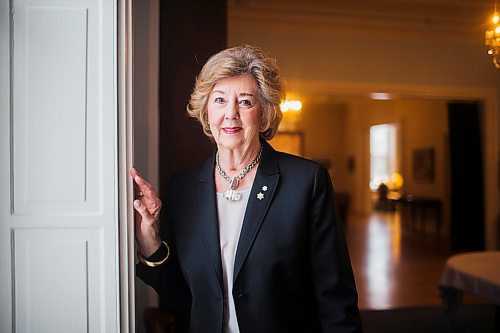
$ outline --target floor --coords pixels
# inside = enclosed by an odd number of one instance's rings
[[[408,227],[403,223],[399,212],[376,212],[367,216],[349,216],[346,225],[346,236],[349,248],[359,296],[359,309],[383,309],[435,305],[441,304],[438,286],[443,266],[450,254],[448,247],[449,241],[443,237],[437,237],[431,233]],[[465,302],[476,302],[473,297],[466,296]]]

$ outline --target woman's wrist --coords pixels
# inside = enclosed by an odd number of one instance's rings
[[[166,262],[170,255],[170,249],[167,243],[163,241],[159,245],[158,249],[148,256],[143,255],[139,249],[137,251],[137,256],[140,262],[147,266],[152,267],[156,267],[161,265],[165,262]]]
[[[138,250],[144,258],[147,258],[151,256],[159,250],[162,246],[162,241],[160,237],[156,235],[148,238],[142,237],[136,237],[137,243],[137,248]]]

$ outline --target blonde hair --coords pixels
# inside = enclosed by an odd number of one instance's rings
[[[248,45],[244,45],[226,49],[210,57],[203,67],[196,79],[195,85],[187,107],[187,112],[189,116],[198,120],[201,124],[204,132],[208,137],[213,138],[208,120],[207,102],[208,98],[216,83],[222,79],[245,74],[249,74],[255,79],[258,89],[258,95],[262,110],[262,115],[259,132],[261,137],[266,140],[272,139],[276,133],[282,118],[282,114],[279,105],[284,96],[283,85],[278,70],[275,59],[268,56],[264,51],[257,47]]]

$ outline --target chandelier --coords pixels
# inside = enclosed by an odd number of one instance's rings
[[[493,63],[496,68],[500,68],[500,17],[497,11],[496,6],[496,1],[495,4],[494,13],[489,26],[485,33],[485,45],[489,47],[487,53],[492,56]]]

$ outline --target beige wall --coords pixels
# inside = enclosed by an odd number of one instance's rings
[[[418,196],[436,198],[446,201],[448,197],[448,186],[446,137],[448,132],[446,102],[438,100],[402,100],[376,101],[367,99],[351,98],[338,103],[306,104],[302,111],[302,120],[298,128],[304,133],[305,156],[312,159],[329,159],[332,163],[331,172],[336,191],[349,193],[352,200],[351,211],[355,213],[365,213],[371,210],[371,198],[368,186],[369,180],[369,126],[385,123],[395,123],[398,127],[398,169],[404,177],[404,192]],[[433,182],[424,183],[413,181],[413,150],[423,148],[435,148],[435,178]],[[350,171],[347,166],[349,157],[354,159],[354,170]]]
[[[345,142],[344,138],[345,134],[345,120],[346,112],[344,104],[319,104],[309,103],[302,109],[302,120],[299,126],[302,130],[304,134],[304,155],[311,159],[318,160],[322,160],[326,159],[330,161],[330,173],[334,180],[335,192],[344,191],[347,185],[344,176],[347,170],[345,159],[345,153],[344,148]]]
[[[445,102],[441,101],[437,101],[417,100],[418,101],[402,101],[399,106],[403,110],[402,117],[403,165],[402,171],[406,176],[405,178],[406,182],[404,187],[407,192],[422,196],[443,199],[447,199],[448,192],[447,191],[448,181],[447,164],[449,160],[447,146],[448,125],[447,114],[447,106]],[[413,173],[413,151],[420,148],[434,148],[435,168],[435,182],[419,182],[414,180]]]
[[[389,40],[383,38],[355,36],[289,34],[287,31],[252,31],[236,30],[228,32],[228,45],[251,44],[260,46],[277,58],[284,75],[288,80],[320,80],[340,82],[365,83],[419,84],[437,86],[441,85],[462,86],[488,86],[498,89],[500,84],[500,76],[494,68],[482,42],[482,36],[471,42],[456,43],[437,40],[401,39],[396,38]]]

